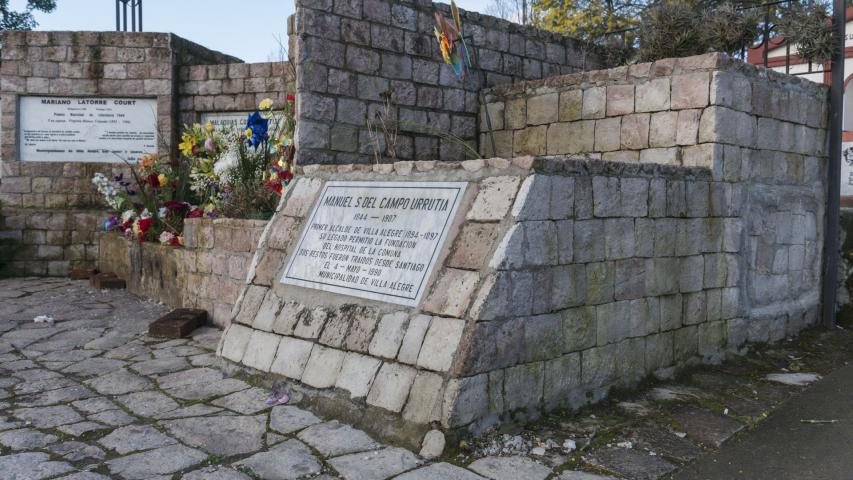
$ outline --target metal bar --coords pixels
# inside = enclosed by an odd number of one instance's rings
[[[127,30],[127,0],[123,0],[123,31],[126,32]]]
[[[135,1],[131,0],[131,30],[132,32],[136,32],[136,10]]]
[[[770,39],[769,36],[770,31],[769,24],[770,10],[770,6],[767,6],[765,13],[763,29],[763,64],[766,69],[768,66],[768,56]]]
[[[840,171],[845,72],[844,67],[844,45],[846,21],[846,0],[833,0],[833,25],[838,46],[832,56],[831,67],[832,71],[830,93],[829,155],[827,173],[827,189],[826,228],[824,242],[824,257],[822,291],[822,321],[825,328],[833,328],[836,323],[836,312],[838,283],[839,243],[840,197]]]
[[[791,42],[785,41],[786,45],[786,66],[785,64],[786,70],[786,74],[790,74],[790,43]]]
[[[120,0],[116,0],[116,31],[120,31]]]
[[[138,0],[139,16],[139,31],[142,32],[143,30],[143,13],[142,0]]]

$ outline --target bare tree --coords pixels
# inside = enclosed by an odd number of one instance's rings
[[[486,13],[503,19],[522,24],[527,24],[529,19],[528,12],[529,11],[528,0],[491,0],[491,2],[486,8]]]

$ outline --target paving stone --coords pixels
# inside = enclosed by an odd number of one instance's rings
[[[98,441],[98,443],[107,449],[116,451],[119,455],[125,455],[129,453],[177,444],[177,441],[172,438],[165,435],[152,426],[148,425],[130,425],[115,430]]]
[[[107,428],[105,425],[99,423],[87,421],[61,426],[56,429],[72,437],[79,437],[89,432],[95,431]]]
[[[73,407],[87,414],[94,414],[118,408],[116,404],[106,398],[100,397],[93,398],[71,402]]]
[[[587,461],[595,466],[634,480],[656,480],[677,469],[677,466],[658,456],[651,456],[646,452],[623,448],[609,448],[605,447],[594,451],[586,457]]]
[[[257,476],[269,480],[291,480],[317,474],[321,471],[322,465],[307,446],[297,440],[290,440],[275,446],[266,452],[258,453],[235,464],[249,469]]]
[[[292,433],[322,422],[319,418],[309,411],[300,409],[294,406],[275,406],[270,413],[270,421],[269,425],[271,429],[286,434]]]
[[[330,457],[376,449],[382,446],[371,439],[367,434],[348,425],[342,424],[337,421],[332,421],[311,426],[300,432],[298,438],[317,450],[325,456]]]
[[[27,395],[37,393],[46,392],[63,388],[80,385],[70,378],[50,378],[43,380],[27,380],[23,383],[16,385],[13,390],[16,395]]]
[[[382,450],[353,454],[337,457],[329,461],[333,468],[346,480],[383,480],[416,467],[422,464],[413,453],[401,448],[388,448]]]
[[[152,389],[151,391],[137,392],[116,397],[116,400],[123,405],[134,414],[143,417],[152,417],[158,414],[163,413],[177,409],[180,405],[175,400],[160,392]]]
[[[210,466],[186,474],[182,476],[182,480],[252,480],[249,476],[243,473],[233,469],[220,466]]]
[[[46,406],[58,404],[66,404],[73,401],[94,397],[95,393],[81,385],[73,385],[67,387],[51,390],[41,393],[31,400],[18,402],[19,405],[25,407],[31,407]]]
[[[701,454],[703,450],[685,438],[681,438],[663,427],[656,425],[647,425],[631,431],[631,434],[625,436],[626,440],[633,442],[636,446],[657,454],[683,462],[691,461]]]
[[[21,420],[28,422],[38,428],[54,428],[58,426],[82,421],[83,419],[77,412],[70,407],[66,406],[54,406],[52,407],[30,408],[22,408],[13,410],[12,415]]]
[[[59,475],[65,473],[71,472],[77,469],[65,462],[50,461],[48,455],[44,453],[37,453],[27,452],[5,456],[0,456],[0,472],[3,472],[4,478],[27,480],[38,480]]]
[[[201,448],[214,455],[228,456],[251,453],[263,448],[263,435],[266,429],[266,415],[250,416],[223,416],[218,416],[191,418],[166,421],[160,422],[169,432],[181,441],[194,447]]]
[[[242,381],[231,378],[227,378],[211,383],[190,383],[174,387],[166,390],[169,395],[185,400],[204,400],[229,394],[249,388],[249,385]]]
[[[469,465],[469,469],[492,480],[513,480],[522,478],[532,480],[543,480],[551,474],[550,468],[529,458],[520,456],[502,457],[496,457],[492,456],[479,459]]]
[[[173,445],[110,460],[106,463],[111,473],[125,478],[129,480],[148,480],[154,475],[168,475],[195,466],[207,459],[208,455],[200,451],[180,445]]]
[[[5,417],[0,417],[0,431],[10,430],[11,429],[15,429],[20,427],[24,424],[21,422],[13,421]]]
[[[115,410],[108,410],[86,417],[90,420],[103,423],[112,426],[117,427],[131,424],[137,420],[123,411],[117,409]]]
[[[34,429],[22,429],[18,430],[11,430],[0,433],[0,443],[6,447],[15,450],[40,449],[57,441],[59,439],[54,435],[46,434]]]
[[[669,414],[678,422],[690,438],[706,446],[719,448],[722,444],[732,436],[745,428],[743,424],[735,420],[692,405],[684,405]]]
[[[184,357],[173,357],[171,358],[162,358],[149,360],[133,364],[131,368],[140,374],[148,376],[158,374],[171,373],[183,370],[189,369],[190,365]]]
[[[806,386],[816,381],[821,379],[821,376],[815,373],[774,373],[772,374],[768,374],[765,378],[770,381],[786,385],[797,386]]]
[[[87,380],[85,383],[95,390],[104,395],[119,395],[151,389],[153,385],[148,379],[133,374],[124,370],[119,370],[106,375],[100,376]]]
[[[164,420],[194,417],[203,416],[212,414],[222,412],[221,408],[203,404],[196,404],[189,406],[180,408],[155,415],[154,418],[160,420]]]
[[[269,408],[265,403],[266,400],[270,395],[268,391],[260,388],[250,388],[220,398],[212,402],[212,404],[221,407],[246,415],[250,415],[260,412]]]
[[[110,480],[109,477],[99,474],[91,472],[80,472],[67,476],[59,477],[59,480]]]
[[[564,471],[557,478],[557,480],[619,480],[614,477],[598,475],[580,471]]]
[[[98,447],[78,441],[69,441],[58,444],[52,445],[47,449],[57,455],[58,455],[71,462],[79,462],[85,460],[104,460],[106,457],[106,453]]]
[[[453,465],[448,463],[438,463],[405,473],[393,478],[396,480],[434,480],[438,479],[445,480],[484,480],[484,478],[472,472]]]
[[[118,370],[125,366],[125,362],[121,360],[98,357],[96,358],[91,358],[75,363],[63,370],[63,373],[76,375],[84,377],[99,376],[109,372]]]

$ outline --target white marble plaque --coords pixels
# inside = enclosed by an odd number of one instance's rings
[[[19,160],[27,161],[96,162],[112,163],[124,161],[137,162],[143,155],[157,152],[157,99],[86,97],[56,97],[22,96],[19,103],[18,142]]]
[[[408,306],[416,306],[427,288],[429,279],[467,186],[465,182],[328,182],[324,187],[281,279],[282,283]]]
[[[202,126],[210,122],[213,124],[215,130],[221,132],[226,131],[243,131],[247,123],[247,118],[253,112],[206,112],[201,113],[199,122]]]

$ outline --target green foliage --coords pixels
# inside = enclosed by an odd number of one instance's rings
[[[705,53],[708,49],[702,30],[702,17],[695,12],[700,8],[700,3],[690,0],[665,0],[645,10],[641,17],[639,32],[640,45],[637,59],[642,62],[652,61],[662,58],[681,57]]]
[[[0,0],[0,30],[31,30],[38,25],[33,15],[32,11],[41,11],[47,13],[52,12],[56,7],[56,0],[28,0],[25,11],[14,11],[10,9],[10,0]]]
[[[602,38],[606,33],[636,26],[638,22],[640,13],[647,4],[647,0],[532,0],[532,23],[541,28],[552,31],[569,34],[577,38],[595,40]]]
[[[727,53],[731,55],[754,43],[761,33],[760,23],[763,19],[763,9],[755,9],[739,10],[734,3],[725,3],[706,11],[702,23],[705,43],[711,50]]]
[[[793,2],[782,9],[778,25],[779,33],[793,44],[797,45],[797,55],[809,62],[822,63],[831,60],[832,52],[838,47],[831,24],[827,19],[830,13],[827,5],[819,1],[807,0],[802,2]]]

